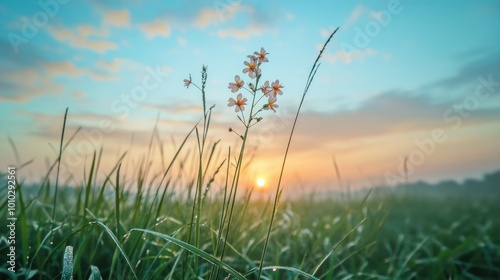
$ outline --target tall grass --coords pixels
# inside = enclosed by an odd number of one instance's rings
[[[484,199],[465,197],[432,198],[415,195],[378,194],[372,194],[364,203],[362,197],[349,200],[324,199],[312,201],[305,199],[281,201],[281,210],[277,212],[265,263],[262,268],[262,279],[341,279],[345,278],[408,279],[458,279],[463,278],[494,279],[500,277],[500,239],[498,235],[500,224],[496,215],[500,209],[497,196]],[[86,193],[73,188],[62,187],[59,191],[57,216],[66,217],[53,228],[54,243],[50,245],[51,233],[51,199],[22,196],[32,204],[25,203],[27,241],[28,255],[18,251],[19,267],[17,278],[51,279],[62,277],[65,246],[73,246],[73,275],[75,279],[87,279],[97,268],[104,279],[114,278],[125,279],[178,279],[209,278],[214,268],[219,268],[219,280],[231,275],[230,279],[255,279],[269,223],[269,200],[249,199],[242,225],[233,227],[224,260],[214,254],[215,241],[211,235],[218,231],[209,225],[218,225],[222,208],[222,198],[206,198],[207,210],[201,228],[200,248],[187,243],[187,238],[192,200],[167,195],[162,204],[153,201],[155,196],[146,197],[137,209],[135,195],[120,191],[120,227],[123,232],[117,235],[115,227],[115,208],[112,194],[106,194],[107,202],[100,206],[90,202],[88,210],[90,223],[82,224],[82,204],[78,210],[74,206],[76,200],[84,200]],[[144,215],[159,207],[165,208],[157,219]],[[188,253],[200,258],[197,268],[193,259],[189,265],[183,263]],[[91,202],[99,199],[99,190],[92,190],[88,198]],[[133,220],[133,212],[137,212],[149,223],[145,228],[143,220]],[[8,273],[3,263],[0,278],[16,277]],[[21,186],[26,193],[34,195],[35,187]],[[233,211],[239,216],[243,214],[244,208],[242,204]],[[28,259],[28,265],[23,264],[24,259]]]

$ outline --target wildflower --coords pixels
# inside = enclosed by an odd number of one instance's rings
[[[231,89],[231,92],[234,93],[238,91],[244,84],[244,80],[243,82],[237,74],[235,77],[235,83],[230,82],[228,88]]]
[[[268,54],[262,46],[260,52],[260,53],[256,51],[255,50],[254,55],[256,55],[258,60],[259,65],[260,64],[264,62],[269,62],[269,61],[266,57],[267,53],[268,55],[269,53]]]
[[[251,62],[258,62],[258,57],[257,57],[253,55],[247,55],[247,56]]]
[[[245,61],[244,63],[247,67],[243,69],[243,73],[247,73],[247,71],[250,78],[255,78],[259,73],[260,75],[260,70],[257,63],[257,58],[253,56],[248,56],[251,57],[250,60],[251,61]]]
[[[277,108],[280,106],[274,103],[278,100],[277,99],[276,97],[270,97],[268,101],[268,102],[269,103],[264,105],[264,109],[267,110],[271,109],[272,110],[276,113],[276,108]]]
[[[273,93],[275,97],[279,94],[280,95],[281,95],[284,93],[280,90],[285,86],[280,85],[278,78],[276,81],[271,84],[271,86]]]
[[[189,79],[184,79],[183,82],[184,80],[184,84],[188,89],[191,83],[192,83],[191,76],[190,74]]]
[[[235,110],[235,112],[243,111],[244,109],[244,105],[246,105],[247,98],[242,98],[242,94],[241,93],[237,95],[237,99],[229,98],[228,101],[228,107],[231,107],[236,105]]]
[[[254,91],[255,91],[255,87],[254,84],[250,83],[248,84],[251,90]]]
[[[261,88],[261,90],[264,95],[264,96],[268,97],[270,92],[271,92],[271,89],[269,85],[269,81],[266,81]]]

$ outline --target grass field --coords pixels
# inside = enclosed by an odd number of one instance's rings
[[[500,229],[498,192],[487,196],[460,191],[454,194],[448,191],[445,197],[433,196],[414,188],[410,191],[377,189],[366,199],[304,199],[281,202],[265,260],[263,276],[272,279],[306,279],[312,276],[322,279],[496,279],[500,276]],[[61,188],[58,194],[55,225],[50,221],[54,197],[50,195],[53,186],[48,184],[37,189],[19,186],[18,193],[21,209],[18,232],[18,279],[26,279],[25,273],[36,279],[56,279],[61,277],[65,247],[74,247],[74,279],[88,279],[91,273],[91,266],[96,266],[104,279],[134,279],[134,274],[140,279],[208,279],[214,269],[220,268],[217,279],[223,279],[229,275],[223,265],[204,260],[199,252],[178,242],[188,240],[190,214],[194,198],[180,198],[167,191],[161,200],[155,192],[143,191],[136,194],[120,190],[116,197],[104,191],[105,185],[76,188]],[[240,198],[235,208],[235,224],[228,237],[228,249],[223,262],[248,279],[254,279],[266,232],[272,202]],[[212,255],[217,241],[216,234],[222,210],[222,200],[211,198],[205,201],[202,220],[199,250]],[[4,261],[2,265],[2,279],[9,274]],[[1,251],[6,252],[6,243],[2,239]],[[6,213],[6,203],[2,202],[1,212]]]

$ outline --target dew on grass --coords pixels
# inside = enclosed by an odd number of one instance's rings
[[[340,221],[341,218],[338,216],[334,218],[333,223],[334,224],[335,224]]]

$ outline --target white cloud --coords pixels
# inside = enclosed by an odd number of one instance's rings
[[[63,90],[62,86],[54,83],[52,78],[32,68],[27,68],[17,71],[9,72],[1,77],[0,78],[0,82],[3,86],[2,90],[0,93],[0,101],[25,102],[42,95],[51,94],[60,94]]]
[[[109,73],[116,73],[120,71],[124,66],[124,65],[127,61],[125,59],[115,58],[113,60],[109,61],[99,60],[95,62],[94,66],[97,68],[104,70]]]
[[[66,61],[62,62],[56,62],[48,63],[43,71],[47,73],[51,76],[68,75],[66,76],[76,77],[86,75],[92,78],[100,80],[108,80],[110,79],[109,75],[103,73],[99,73],[86,68],[79,68],[71,62]]]
[[[345,64],[349,64],[355,60],[363,60],[365,57],[372,56],[376,55],[378,53],[376,51],[370,48],[360,50],[356,51],[344,51],[340,50],[333,52],[327,52],[323,53],[323,59],[328,62],[333,64],[339,61],[345,63]],[[320,50],[323,46],[324,45],[318,44],[316,49]]]
[[[94,40],[89,37],[103,37],[109,34],[107,30],[102,28],[98,29],[92,26],[88,25],[80,25],[75,28],[77,31],[61,26],[49,26],[48,29],[49,33],[56,40],[77,48],[87,49],[98,53],[103,54],[109,50],[117,49],[118,47],[115,43],[105,40]]]
[[[358,21],[361,16],[365,13],[369,13],[370,11],[370,9],[360,4],[358,4],[350,14],[342,26],[345,29],[349,28],[351,26]]]
[[[219,16],[216,10],[209,8],[201,10],[195,19],[195,26],[199,27],[200,28],[204,28],[211,24],[211,23],[215,21],[219,21],[223,20]]]
[[[82,99],[87,95],[82,91],[76,91],[72,93],[72,97],[75,99]]]
[[[171,29],[170,25],[165,21],[160,19],[156,19],[155,21],[151,22],[146,22],[139,25],[139,29],[149,38],[160,37],[167,37],[170,35]]]
[[[218,30],[217,35],[220,37],[233,37],[239,39],[248,39],[253,36],[257,36],[261,35],[264,31],[269,31],[269,29],[263,26],[251,25],[250,25],[243,29],[232,28],[226,29],[222,29]]]
[[[187,40],[185,38],[181,37],[178,39],[178,41],[179,45],[184,46],[188,45],[187,44]]]
[[[230,20],[234,18],[238,12],[246,10],[250,13],[253,12],[253,8],[249,6],[244,6],[236,2],[231,4],[225,5],[224,7],[208,8],[203,9],[199,12],[194,21],[195,26],[199,28],[205,28],[211,24],[215,22],[225,22]]]
[[[124,10],[117,10],[109,11],[105,12],[104,16],[104,22],[110,25],[118,27],[129,27],[131,24],[129,11],[126,9],[122,9]]]

